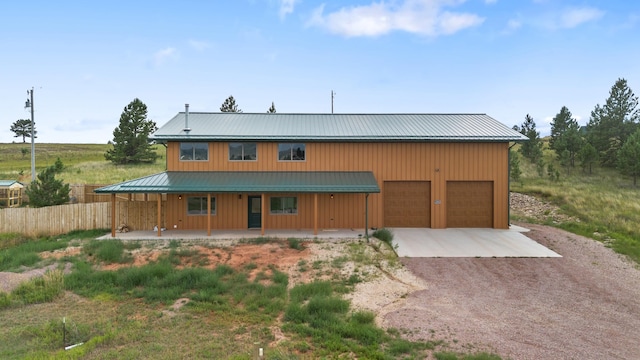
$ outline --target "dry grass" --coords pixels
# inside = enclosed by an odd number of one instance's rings
[[[165,167],[165,148],[157,144],[154,148],[159,156],[158,161],[154,164],[116,166],[105,160],[104,155],[111,145],[105,144],[44,144],[36,143],[36,173],[55,163],[56,159],[60,158],[66,168],[59,176],[65,183],[74,184],[96,184],[115,183],[163,171]],[[31,166],[30,143],[13,143],[9,144],[0,144],[0,178],[17,180],[27,184],[31,179]]]

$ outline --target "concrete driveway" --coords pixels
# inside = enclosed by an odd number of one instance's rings
[[[390,228],[394,236],[394,244],[397,244],[397,252],[400,257],[560,257],[562,256],[522,234],[528,230],[521,227],[513,226],[510,230],[496,229],[462,228],[437,229],[421,228]]]

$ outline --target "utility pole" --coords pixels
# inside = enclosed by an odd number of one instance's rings
[[[332,89],[331,92],[331,112],[333,115],[334,111],[334,101],[335,93]]]
[[[26,92],[31,96],[27,100],[25,104],[25,108],[29,107],[31,115],[31,177],[33,183],[36,177],[35,168],[35,144],[34,140],[35,134],[34,110],[33,97],[33,86],[32,89]]]

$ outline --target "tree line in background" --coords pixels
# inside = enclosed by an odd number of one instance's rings
[[[112,148],[106,151],[105,155],[105,159],[116,165],[147,163],[155,162],[157,155],[154,151],[149,140],[149,135],[158,129],[156,123],[147,117],[147,107],[140,99],[136,98],[125,107],[120,117],[119,126],[114,129],[113,133]],[[231,94],[222,104],[220,108],[220,112],[228,112],[243,113],[236,103],[235,99]],[[266,113],[276,113],[276,109],[273,101]]]
[[[625,79],[620,77],[612,87],[604,105],[597,104],[592,112],[587,127],[581,127],[566,106],[562,107],[551,123],[551,135],[549,141],[549,148],[554,151],[559,164],[569,173],[578,165],[587,173],[592,173],[593,165],[599,163],[602,167],[615,168],[621,173],[632,177],[635,187],[640,176],[640,110],[638,106],[638,98],[629,87]],[[523,142],[518,153],[536,165],[539,176],[544,176],[545,168],[542,149],[543,144],[533,119],[528,113],[520,126],[516,125],[514,129],[527,137],[529,141]],[[515,181],[520,178],[519,159],[517,155],[511,155],[511,176]],[[550,163],[545,165],[547,174],[551,179],[558,180],[561,173]]]

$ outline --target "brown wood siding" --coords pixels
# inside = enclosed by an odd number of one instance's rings
[[[188,162],[179,160],[179,143],[169,143],[167,149],[167,170],[172,171],[372,171],[381,190],[385,181],[431,181],[431,227],[444,229],[447,225],[446,210],[446,181],[493,181],[493,228],[508,228],[508,143],[306,143],[306,160],[299,162],[277,161],[277,143],[258,143],[258,161],[228,161],[228,142],[209,143],[209,160],[204,162]],[[331,208],[327,202],[329,194],[319,194],[319,226],[323,228],[355,227],[364,225],[364,195],[334,194],[334,199],[341,198],[341,216],[334,216],[332,225],[331,216],[324,215],[324,211]],[[369,225],[373,227],[384,227],[383,194],[371,194],[369,198]],[[217,224],[225,224],[226,228],[246,228],[246,200],[232,206],[233,216]],[[313,228],[313,218],[298,219],[299,228]],[[291,219],[268,219],[266,225],[272,224],[278,226],[291,222]],[[309,208],[312,214],[312,195],[305,195],[304,202],[299,203],[300,208],[310,202]],[[348,222],[344,218],[354,222],[347,226],[339,226]],[[218,209],[222,209],[223,202],[219,200]],[[237,194],[229,196],[238,200]]]
[[[449,181],[447,184],[447,227],[454,228],[488,228],[493,227],[493,182],[489,181]]]
[[[430,227],[431,219],[430,211],[431,207],[430,194],[430,182],[426,181],[385,181],[383,190],[384,198],[384,227]]]

